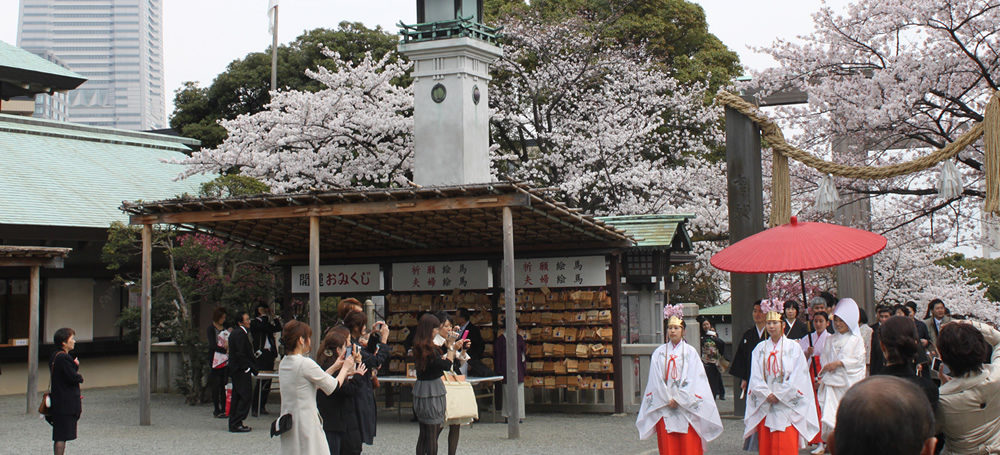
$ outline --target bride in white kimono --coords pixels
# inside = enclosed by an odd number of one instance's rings
[[[758,344],[752,352],[751,370],[744,422],[745,426],[744,439],[748,438],[756,432],[758,436],[759,453],[772,455],[785,454],[794,454],[818,433],[819,429],[815,400],[804,354],[798,342],[784,338],[781,317],[783,313],[783,303],[775,299],[764,300],[761,306],[766,315],[766,330],[769,336]]]
[[[852,298],[840,299],[834,310],[833,322],[835,333],[827,337],[820,355],[823,367],[819,375],[818,398],[822,412],[822,432],[824,442],[832,434],[836,420],[837,409],[842,398],[848,389],[866,377],[866,350],[859,331],[859,309],[857,304]]]
[[[684,327],[683,316],[680,305],[667,305],[663,313],[668,322],[667,326],[668,342],[658,347],[652,355],[649,376],[636,424],[641,439],[645,440],[656,432],[660,455],[702,454],[706,443],[716,438],[722,433],[723,427],[704,367],[697,350],[683,340]]]

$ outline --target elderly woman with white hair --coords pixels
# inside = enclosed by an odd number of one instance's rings
[[[824,441],[828,440],[834,429],[837,411],[841,400],[849,388],[866,377],[866,352],[864,343],[859,330],[859,307],[852,298],[840,299],[833,312],[833,322],[835,333],[825,341],[820,359],[823,366],[818,376],[819,385],[817,395],[822,414],[821,431]],[[814,452],[822,453],[821,449]]]

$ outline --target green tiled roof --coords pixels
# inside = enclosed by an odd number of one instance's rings
[[[32,53],[28,51],[1,41],[0,42],[0,66],[14,68],[41,73],[45,73],[60,76],[85,80],[86,78],[81,75]]]
[[[689,219],[694,218],[694,214],[657,214],[655,215],[639,215],[599,217],[595,218],[615,228],[625,230],[627,234],[637,240],[637,247],[669,247],[675,239],[675,235],[680,234],[689,244],[690,240],[683,224]]]
[[[732,305],[731,301],[723,304],[706,308],[704,308],[699,311],[699,315],[703,315],[728,316],[732,314]]]
[[[85,77],[28,51],[0,41],[0,87],[3,97],[7,99],[13,96],[31,96],[35,94],[74,89],[86,81]]]
[[[3,170],[3,177],[0,181],[0,224],[88,227],[106,227],[113,221],[127,221],[127,216],[119,210],[122,201],[169,199],[185,193],[196,194],[201,183],[210,179],[206,176],[196,176],[180,181],[173,180],[184,170],[180,165],[165,163],[164,159],[179,159],[199,143],[195,140],[171,136],[95,127],[10,115],[0,115],[0,166]]]

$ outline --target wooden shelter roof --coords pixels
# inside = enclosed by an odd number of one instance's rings
[[[0,266],[41,266],[53,268],[62,268],[64,259],[72,249],[69,248],[30,246],[20,246],[0,245]]]
[[[626,233],[549,197],[543,191],[515,183],[486,184],[396,189],[381,189],[262,195],[221,199],[179,199],[150,202],[123,202],[121,209],[131,215],[131,224],[174,224],[189,230],[207,233],[293,257],[306,254],[308,250],[309,217],[319,216],[321,245],[324,258],[499,253],[502,249],[502,207],[512,207],[515,244],[518,251],[543,250],[574,250],[631,247],[635,242]]]

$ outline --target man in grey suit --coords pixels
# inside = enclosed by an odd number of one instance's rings
[[[934,299],[929,302],[928,314],[924,322],[928,329],[930,337],[931,344],[936,346],[938,335],[942,326],[947,323],[952,321],[952,317],[948,316],[949,311],[941,299]]]

